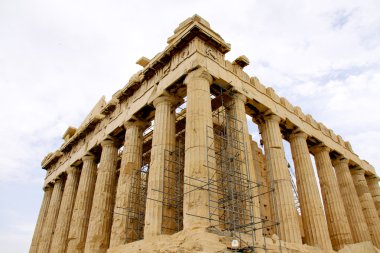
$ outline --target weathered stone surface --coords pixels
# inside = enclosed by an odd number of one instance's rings
[[[143,131],[142,127],[147,123],[138,121],[133,122],[126,122],[124,125],[126,130],[120,171],[118,181],[113,220],[110,243],[110,247],[114,247],[126,243],[128,238],[134,238],[134,234],[127,235],[127,227],[132,226],[127,222],[134,222],[128,219],[127,211],[132,185],[133,174],[138,172],[142,165],[142,159]]]
[[[70,223],[73,211],[80,175],[80,171],[75,167],[72,167],[67,170],[67,177],[65,185],[61,203],[54,234],[51,246],[50,253],[65,253],[66,251],[68,235],[70,227]]]
[[[29,253],[36,253],[38,248],[39,241],[41,237],[42,230],[44,226],[45,217],[46,217],[48,211],[49,205],[51,198],[53,189],[49,184],[48,186],[44,188],[44,195],[39,214],[32,241],[31,246]]]
[[[374,168],[355,154],[350,144],[321,123],[317,123],[310,115],[305,115],[300,107],[291,105],[285,98],[280,98],[272,88],[267,88],[256,78],[251,78],[242,70],[249,62],[243,56],[231,63],[224,56],[231,46],[212,30],[208,22],[196,15],[181,23],[169,40],[166,49],[151,59],[143,59],[138,62],[144,68],[136,73],[123,88],[116,92],[107,104],[103,96],[77,130],[71,127],[64,135],[64,144],[56,151],[48,154],[42,161],[42,167],[48,171],[44,185],[48,186],[71,166],[80,164],[83,159],[83,165],[71,223],[67,221],[74,198],[73,187],[66,187],[64,197],[61,205],[63,184],[57,181],[49,201],[48,193],[44,198],[30,251],[37,252],[61,251],[66,246],[63,238],[70,224],[67,252],[106,252],[110,243],[113,248],[108,251],[135,252],[227,252],[231,242],[230,238],[204,232],[203,227],[213,225],[216,232],[219,217],[207,220],[213,202],[217,208],[238,199],[242,205],[252,209],[255,215],[280,221],[279,227],[268,227],[264,234],[272,237],[266,239],[270,252],[322,252],[321,248],[301,245],[301,235],[306,243],[325,248],[324,252],[331,252],[318,198],[305,139],[294,135],[292,148],[298,176],[297,182],[301,205],[301,217],[296,213],[290,177],[282,144],[282,133],[287,135],[290,129],[298,129],[310,136],[309,144],[318,142],[334,150],[331,157],[339,155],[350,160],[350,167],[357,166],[363,168],[367,177],[366,185],[364,175],[354,175],[355,187],[348,177],[348,164],[336,166],[339,187],[330,161],[329,152],[317,152],[316,157],[328,227],[334,249],[343,248],[341,252],[375,252],[368,241],[371,235],[374,244],[378,245],[378,221],[379,185],[373,178],[377,177]],[[222,146],[213,136],[219,121],[213,121],[212,114],[226,107],[221,97],[226,98],[226,102],[233,100],[232,112],[243,124],[244,138],[234,138],[248,146],[246,151],[227,158],[230,164],[237,157],[250,157],[246,162],[251,179],[259,181],[258,188],[274,186],[275,192],[270,194],[260,189],[252,189],[252,195],[264,194],[259,204],[254,199],[251,207],[249,198],[242,201],[238,190],[227,194],[227,199],[217,199],[218,195],[206,183],[209,179],[207,167],[214,171],[219,169],[213,148]],[[160,191],[164,185],[173,184],[173,180],[163,176],[165,151],[171,151],[174,145],[176,133],[184,128],[186,137],[185,150],[185,172],[183,219],[185,230],[171,236],[161,235],[164,226],[170,229],[174,224],[163,221],[162,217],[172,217],[174,209],[172,204],[165,206],[165,198]],[[136,171],[141,165],[141,145],[144,150],[144,159],[151,160],[148,203],[146,213],[145,239],[124,246],[126,236],[133,237],[125,233],[125,228],[135,219],[113,216],[118,207],[124,208],[130,196],[131,182],[130,171]],[[141,140],[141,133],[134,128],[126,133],[115,207],[118,154],[116,144],[109,140],[109,135],[121,142],[125,122],[140,119],[152,121],[154,115],[153,145],[150,136]],[[246,125],[246,112],[259,123],[265,150],[265,162],[259,148],[249,147],[251,142]],[[181,112],[182,119],[176,122],[174,102],[161,101],[166,96],[187,97],[186,109]],[[95,158],[88,159],[84,156],[89,152],[99,153],[103,149],[97,177]],[[261,231],[256,231],[255,242],[243,235],[243,239],[256,246],[262,246]],[[226,216],[224,212],[215,211],[223,220]],[[238,182],[239,178],[228,178],[227,181]],[[347,245],[353,241],[365,241],[359,244]],[[212,182],[213,186],[219,187],[221,182]],[[53,248],[49,250],[54,232]],[[371,234],[366,231],[364,218]],[[228,175],[218,175],[220,180]],[[262,224],[258,223],[255,228],[261,228]],[[358,191],[359,197],[355,195],[352,191]],[[230,91],[239,94],[234,97]],[[244,226],[237,228],[242,230],[248,227]],[[249,224],[245,218],[243,224]]]
[[[379,179],[380,178],[375,175],[371,175],[371,176],[366,177],[367,183],[371,194],[374,201],[374,203],[380,217],[380,192]]]
[[[359,243],[357,242],[371,241],[368,227],[364,216],[358,196],[356,192],[352,177],[349,170],[348,163],[349,163],[348,159],[341,158],[333,162],[342,198],[345,208],[348,220],[350,225],[353,238],[354,242]]]
[[[64,183],[62,179],[59,178],[54,182],[54,186],[51,198],[49,205],[48,212],[46,216],[39,243],[37,252],[42,253],[48,253],[50,249],[51,242],[56,224],[61,202],[63,191],[63,185]]]
[[[110,138],[105,140],[101,143],[102,147],[102,151],[95,188],[87,236],[85,246],[85,253],[103,253],[107,251],[109,244],[112,222],[116,182],[117,178],[116,172],[118,151],[115,141]]]
[[[345,246],[343,245],[352,244],[353,240],[349,225],[344,206],[340,193],[338,184],[329,154],[330,149],[324,146],[317,146],[312,149],[315,159],[321,190],[325,210],[326,218],[330,234],[330,237],[332,244],[334,250],[339,250]]]
[[[277,116],[272,114],[273,115],[266,116],[260,126],[261,133],[264,145],[266,164],[271,174],[271,178],[274,189],[273,197],[274,195],[275,215],[280,224],[277,232],[283,241],[294,243],[301,243],[301,234],[299,226],[298,215],[294,204],[291,181],[290,176],[285,158],[285,156],[279,124],[281,119]]]
[[[372,239],[372,243],[378,248],[380,248],[380,220],[370,192],[367,183],[366,178],[365,180],[364,170],[360,169],[355,169],[350,171],[353,179],[354,183],[362,208],[369,230]]]
[[[236,124],[237,124],[236,128],[241,129],[242,136],[234,137],[240,142],[244,144],[246,152],[241,152],[240,157],[241,160],[246,161],[246,163],[242,162],[242,174],[252,182],[257,183],[257,172],[255,168],[254,163],[251,144],[251,138],[249,134],[247,121],[245,109],[245,104],[247,100],[243,94],[237,93],[233,95],[231,103],[228,107],[227,113],[229,113],[231,118],[233,118]],[[252,222],[257,223],[255,226],[256,232],[255,230],[255,235],[258,240],[262,239],[263,233],[261,229],[262,227],[260,208],[259,198],[254,196],[259,196],[258,188],[255,184],[250,183],[252,202],[246,204],[245,208],[248,210],[250,206],[254,206],[253,207],[252,213],[254,217],[250,221],[249,219],[245,222],[248,224]],[[248,171],[248,176],[244,174]],[[250,215],[248,211],[246,215]],[[246,201],[249,202],[250,200]]]
[[[213,139],[213,128],[210,92],[210,85],[213,79],[211,75],[204,69],[200,68],[188,74],[185,80],[187,87],[186,129],[185,140],[185,164],[184,171],[185,179],[184,192],[190,192],[184,195],[184,203],[183,214],[184,212],[183,224],[184,228],[189,228],[199,226],[209,226],[209,220],[200,217],[209,217],[208,198],[209,198],[207,189],[203,188],[196,189],[196,187],[202,187],[207,180],[207,165],[211,170],[215,165],[215,161],[211,158],[207,161],[205,156],[214,157],[213,150],[213,143],[208,143],[208,138]]]
[[[69,234],[68,241],[67,252],[71,252],[80,253],[84,252],[84,249],[86,238],[92,203],[96,180],[97,172],[97,165],[95,160],[95,156],[89,153],[82,158],[83,163],[75,202],[71,221]]]
[[[318,189],[317,183],[312,164],[306,140],[307,136],[305,133],[296,131],[289,137],[297,181],[297,189],[302,215],[301,217],[305,235],[305,240],[306,244],[319,247],[322,249],[329,250],[333,248],[329,237],[328,229],[323,209]]]
[[[163,225],[162,222],[163,214],[168,214],[170,211],[168,206],[163,205],[163,186],[164,180],[165,157],[165,153],[174,151],[175,147],[175,113],[173,105],[176,101],[175,97],[163,96],[154,100],[154,105],[156,109],[155,120],[155,128],[153,134],[150,168],[149,174],[147,199],[145,219],[144,238],[149,238],[153,236],[161,234]],[[173,224],[164,224],[169,227]]]

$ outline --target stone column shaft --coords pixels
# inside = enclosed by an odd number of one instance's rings
[[[209,221],[204,218],[209,218],[209,194],[211,194],[211,198],[217,201],[217,194],[212,193],[207,190],[204,182],[208,181],[208,170],[213,170],[215,167],[215,160],[212,158],[215,157],[213,140],[214,140],[211,104],[210,91],[210,85],[213,79],[211,75],[202,67],[188,74],[185,80],[187,87],[186,129],[185,140],[184,193],[184,206],[183,210],[184,216],[183,224],[185,229],[198,226],[209,226]],[[195,188],[203,186],[205,188]]]
[[[307,140],[307,134],[300,132],[298,132],[291,135],[289,139],[295,168],[297,186],[297,190],[299,198],[302,216],[302,222],[305,235],[305,240],[308,245],[320,247],[325,250],[331,250],[332,248],[331,242],[329,237],[328,228],[325,217],[318,189],[318,187],[311,160],[309,151],[306,140]]]
[[[51,242],[56,224],[58,214],[60,207],[63,191],[63,183],[62,179],[57,179],[54,184],[54,186],[51,198],[49,205],[48,212],[46,216],[38,248],[37,252],[42,253],[48,253],[50,249]]]
[[[261,133],[264,145],[266,163],[272,181],[272,185],[274,189],[273,195],[274,199],[274,214],[280,224],[278,232],[281,240],[294,243],[302,243],[301,238],[301,233],[299,225],[298,214],[296,210],[293,197],[293,193],[290,175],[285,157],[279,123],[281,119],[275,115],[265,116],[265,122],[260,125]]]
[[[354,242],[357,243],[367,241],[371,241],[370,233],[362,210],[359,198],[358,198],[351,174],[350,173],[348,163],[349,163],[348,159],[340,159],[334,161],[334,167],[336,172],[336,176],[339,184],[340,191],[345,208],[348,220],[350,225],[353,238]]]
[[[334,172],[329,154],[329,148],[322,146],[313,149],[313,151],[315,158],[319,179],[326,217],[333,249],[338,250],[344,247],[345,244],[352,244],[353,241],[348,221],[341,196],[338,183]]]
[[[42,229],[44,227],[44,223],[48,210],[49,204],[51,199],[53,188],[49,185],[44,188],[44,195],[39,213],[32,241],[29,253],[36,253],[38,248],[39,241],[41,237]]]
[[[378,248],[380,248],[380,220],[370,192],[367,183],[366,178],[365,180],[364,170],[360,169],[351,170],[351,173],[358,196],[361,203],[362,208],[369,230],[372,240],[373,244]]]
[[[371,194],[374,201],[375,206],[380,217],[380,193],[379,178],[375,175],[365,178],[367,179],[367,183]]]
[[[242,132],[242,136],[237,136],[239,141],[245,145],[246,154],[242,153],[240,159],[245,162],[242,167],[242,175],[249,174],[245,177],[250,180],[251,196],[258,196],[259,195],[258,188],[259,187],[255,187],[258,182],[257,177],[257,172],[254,165],[253,155],[251,143],[252,140],[249,134],[247,121],[245,108],[246,98],[243,94],[238,93],[233,96],[232,100],[231,105],[227,111],[232,117],[236,118],[237,124],[236,128],[239,130],[240,126],[238,125],[241,123]],[[248,224],[252,222],[256,223],[255,228],[257,229],[255,232],[255,237],[260,240],[263,236],[261,228],[262,227],[261,218],[259,198],[257,197],[253,197],[251,203],[246,203],[246,207],[247,211],[246,214],[248,217],[250,208],[249,208],[248,204],[252,204],[253,210],[252,214],[254,217],[252,221],[247,217],[243,217],[247,222]],[[243,182],[243,188],[247,185]],[[251,200],[246,200],[249,202]]]
[[[95,160],[95,156],[89,153],[82,158],[83,163],[80,178],[73,212],[71,222],[68,240],[67,253],[83,253],[84,251],[85,244],[88,226],[92,204],[97,174],[97,164]]]
[[[143,134],[141,127],[143,124],[137,121],[138,122],[126,122],[124,125],[126,130],[125,135],[124,147],[122,155],[121,166],[118,180],[114,213],[113,222],[111,231],[110,248],[127,243],[128,238],[130,239],[134,237],[134,234],[127,235],[127,228],[131,228],[131,224],[127,224],[130,222],[135,222],[132,216],[127,214],[127,209],[132,207],[127,205],[130,201],[133,181],[133,175],[140,173],[140,169],[142,165],[142,156]]]
[[[67,170],[67,177],[65,185],[61,203],[54,234],[51,246],[50,253],[65,253],[66,251],[68,235],[70,227],[70,223],[74,205],[80,175],[80,171],[74,167],[72,167]]]
[[[144,239],[161,234],[163,232],[163,213],[170,214],[170,207],[164,204],[164,197],[162,192],[164,191],[163,185],[171,182],[164,182],[165,157],[165,153],[174,151],[175,147],[175,112],[173,105],[176,101],[174,97],[167,96],[163,96],[154,100],[154,105],[156,109],[155,115],[150,164],[147,195],[144,234]],[[174,220],[171,218],[167,225],[164,226],[169,228]]]
[[[88,231],[85,246],[85,253],[105,253],[109,246],[114,204],[115,193],[115,189],[117,181],[117,175],[116,173],[117,169],[118,149],[114,139],[106,139],[101,143],[102,147],[102,151],[95,188],[94,195],[90,217]]]

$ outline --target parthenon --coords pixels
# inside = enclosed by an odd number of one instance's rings
[[[166,48],[151,59],[142,57],[136,62],[143,68],[132,76],[126,85],[115,93],[108,103],[103,96],[78,128],[69,127],[63,135],[64,143],[55,151],[46,155],[41,166],[47,172],[43,187],[44,194],[29,253],[49,253],[190,252],[380,252],[380,194],[379,179],[372,165],[360,159],[348,142],[283,97],[279,97],[271,87],[265,87],[256,76],[251,77],[243,70],[250,62],[244,54],[231,62],[224,58],[231,47],[221,36],[211,29],[210,24],[197,14],[180,24],[168,39]],[[283,145],[284,140],[290,143],[295,175],[290,172]],[[252,120],[259,132],[259,139],[254,141],[248,127],[248,120]]]

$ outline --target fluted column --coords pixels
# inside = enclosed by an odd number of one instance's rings
[[[330,149],[325,146],[317,146],[312,148],[315,158],[316,164],[325,211],[331,241],[334,250],[338,250],[344,247],[345,244],[352,244],[353,241],[348,221],[340,193],[339,187],[333,168],[329,153]]]
[[[171,207],[163,204],[164,198],[163,193],[165,158],[165,152],[170,152],[175,150],[175,108],[172,107],[176,100],[174,97],[168,96],[162,96],[155,99],[153,103],[156,109],[155,114],[154,125],[149,173],[145,218],[144,239],[157,235],[162,234],[162,221],[163,213],[167,213]],[[169,224],[165,224],[165,226],[169,226]]]
[[[289,138],[293,160],[294,162],[296,177],[298,197],[300,202],[302,223],[305,235],[306,244],[319,247],[325,250],[331,250],[332,248],[331,242],[329,237],[328,228],[325,217],[318,189],[318,187],[311,160],[309,151],[306,140],[307,140],[307,134],[303,132],[297,132],[297,129]]]
[[[371,175],[371,176],[366,177],[368,186],[371,194],[374,201],[375,206],[380,217],[380,194],[379,179],[380,178],[375,175]]]
[[[369,230],[372,240],[373,244],[378,248],[380,248],[380,220],[370,192],[365,177],[363,169],[355,169],[350,171],[353,179],[357,194],[361,203],[362,208]]]
[[[231,117],[236,118],[237,124],[241,124],[242,132],[242,137],[237,136],[239,142],[243,143],[245,146],[246,154],[242,153],[240,159],[243,161],[242,166],[242,175],[244,175],[248,172],[248,176],[245,177],[252,182],[249,182],[251,191],[251,196],[259,196],[258,188],[253,183],[258,183],[257,176],[257,172],[255,168],[254,163],[251,144],[251,138],[249,134],[247,121],[245,108],[245,104],[247,99],[244,95],[240,93],[233,94],[232,100],[229,107],[227,111]],[[243,217],[246,221],[249,225],[252,222],[256,223],[255,228],[255,236],[257,240],[263,237],[261,228],[262,226],[261,220],[260,205],[258,197],[256,197],[246,202],[253,201],[249,204],[251,204],[253,208],[253,219],[249,221],[250,217]],[[237,125],[235,129],[239,129],[241,126]],[[248,205],[245,207],[248,211],[250,209]],[[243,188],[247,185],[243,183]],[[249,211],[245,214],[249,216]],[[238,149],[242,149],[239,146]]]
[[[82,159],[83,163],[76,197],[71,221],[69,234],[68,239],[67,253],[83,253],[86,239],[87,232],[91,209],[97,174],[97,164],[95,160],[95,156],[91,153],[87,153]]]
[[[290,175],[285,157],[282,140],[282,136],[279,125],[281,118],[272,114],[264,118],[264,122],[260,123],[260,129],[264,145],[266,164],[268,166],[268,170],[271,175],[274,191],[273,195],[274,199],[274,215],[276,216],[279,223],[279,230],[278,232],[281,240],[294,243],[302,243],[301,238],[301,233],[299,225],[298,214],[296,210],[293,197],[293,193]]]
[[[32,241],[29,253],[36,253],[38,248],[39,241],[41,237],[42,229],[44,225],[45,218],[47,214],[49,205],[51,199],[53,188],[49,185],[48,185],[43,189],[44,191],[44,195],[39,213],[36,225],[34,232]]]
[[[59,178],[54,181],[54,186],[51,198],[49,205],[48,212],[46,216],[37,252],[42,253],[48,253],[49,251],[51,242],[56,224],[58,214],[60,207],[63,191],[63,180]]]
[[[215,157],[213,139],[214,141],[210,89],[210,85],[213,80],[212,76],[203,68],[199,68],[188,74],[185,80],[187,87],[186,129],[185,140],[184,192],[184,206],[183,210],[184,216],[183,224],[185,229],[198,226],[209,226],[209,220],[204,218],[209,218],[209,193],[205,184],[208,179],[207,172],[215,167],[215,162],[212,157]],[[210,196],[217,201],[217,194]]]
[[[114,139],[108,137],[107,139],[101,142],[102,150],[101,156],[95,188],[87,236],[85,246],[85,253],[104,253],[107,251],[109,244],[112,221],[113,213],[113,207],[117,174],[116,175],[117,167],[118,150]]]
[[[67,177],[65,185],[61,203],[54,234],[53,239],[51,245],[50,253],[65,253],[66,251],[68,235],[70,227],[70,223],[74,205],[80,175],[80,171],[75,167],[70,167],[67,171]]]
[[[344,205],[354,241],[355,243],[367,241],[371,241],[371,238],[367,224],[362,210],[360,201],[357,195],[353,180],[349,170],[349,160],[341,157],[341,158],[335,160],[333,163],[335,169],[340,191]]]
[[[127,239],[136,236],[132,234],[127,235],[127,228],[132,227],[129,223],[133,223],[132,217],[128,216],[127,209],[133,207],[128,207],[128,203],[130,202],[133,179],[133,175],[139,172],[142,165],[142,155],[143,133],[142,128],[145,124],[145,122],[137,121],[132,122],[125,122],[124,126],[125,128],[125,138],[120,170],[117,187],[116,199],[115,204],[113,222],[111,231],[110,248],[126,243]]]

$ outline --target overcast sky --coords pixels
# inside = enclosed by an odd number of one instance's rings
[[[267,86],[273,87],[279,95],[287,98],[292,104],[301,106],[304,112],[312,115],[351,143],[355,152],[375,166],[379,175],[380,161],[379,149],[380,137],[380,38],[380,0],[342,1],[220,1],[195,0],[191,1],[130,1],[110,0],[74,1],[2,0],[0,4],[0,106],[1,114],[0,137],[0,243],[2,252],[28,252],[42,197],[42,186],[45,173],[39,165],[46,153],[56,150],[62,143],[62,135],[69,125],[78,126],[100,97],[106,95],[107,100],[119,89],[124,86],[132,74],[141,68],[134,63],[142,56],[151,58],[166,47],[166,40],[181,21],[197,13],[210,22],[212,28],[232,45],[232,51],[225,56],[230,62],[243,53],[252,63],[244,70],[252,76],[256,76]]]

